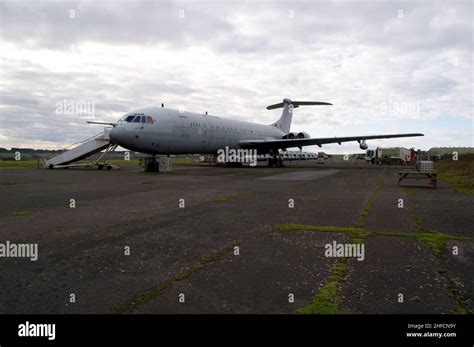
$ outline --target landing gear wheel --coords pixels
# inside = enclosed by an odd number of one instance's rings
[[[280,158],[270,158],[268,161],[268,167],[284,167],[284,161]]]

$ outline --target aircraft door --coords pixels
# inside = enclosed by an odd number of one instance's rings
[[[175,127],[174,127],[176,130],[176,134],[180,137],[185,138],[189,138],[190,135],[188,130],[188,125],[189,121],[187,116],[179,114],[175,119],[176,119]]]

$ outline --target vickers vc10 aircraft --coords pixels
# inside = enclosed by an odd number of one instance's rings
[[[257,150],[259,154],[270,154],[271,158],[269,162],[269,166],[282,166],[283,162],[279,154],[279,150],[290,148],[316,145],[320,147],[324,144],[357,141],[362,149],[367,149],[366,140],[375,139],[423,136],[419,133],[376,135],[369,135],[346,137],[312,138],[305,132],[290,132],[293,110],[299,106],[316,105],[332,105],[331,103],[310,101],[293,101],[285,98],[283,102],[268,106],[268,110],[283,108],[281,116],[274,124],[266,125],[253,123],[204,114],[188,112],[160,107],[146,108],[127,113],[116,123],[89,122],[114,125],[109,134],[112,141],[124,148],[135,151],[154,155],[159,154],[214,154],[227,147],[231,149],[250,149]]]

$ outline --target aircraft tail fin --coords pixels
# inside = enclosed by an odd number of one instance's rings
[[[279,120],[272,124],[270,124],[282,130],[285,133],[289,133],[290,131],[292,119],[293,109],[300,106],[313,105],[333,105],[330,103],[325,102],[307,101],[293,101],[287,98],[284,98],[283,102],[267,106],[267,110],[270,110],[279,108],[283,108],[282,114]]]

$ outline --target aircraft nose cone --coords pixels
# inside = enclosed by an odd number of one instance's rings
[[[114,127],[110,130],[109,134],[109,138],[115,143],[118,144],[118,141],[120,141],[120,137],[119,134],[120,130],[116,127]]]

